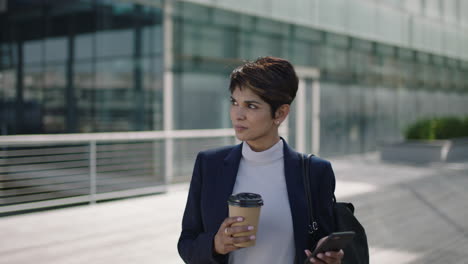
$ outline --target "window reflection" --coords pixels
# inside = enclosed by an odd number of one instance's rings
[[[161,10],[136,4],[99,1],[72,0],[64,2],[60,1],[43,1],[32,4],[20,1],[12,1],[6,13],[2,13],[1,63],[1,98],[2,102],[1,115],[1,134],[22,134],[45,133],[125,131],[162,129],[161,95],[162,85],[162,49]],[[149,118],[150,114],[160,118]],[[146,61],[142,67],[143,56]]]

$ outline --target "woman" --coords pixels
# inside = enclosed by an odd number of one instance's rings
[[[278,129],[290,112],[290,105],[295,98],[298,87],[298,79],[292,65],[287,60],[271,57],[265,57],[243,65],[233,71],[230,84],[231,100],[230,116],[237,138],[244,142],[238,145],[200,152],[196,160],[182,224],[182,230],[178,245],[179,253],[186,263],[302,263],[312,253],[308,250],[322,241],[308,241],[307,224],[307,203],[302,178],[301,159],[299,154],[287,145],[284,139],[279,136]],[[324,237],[333,231],[332,199],[335,186],[335,178],[329,162],[314,157],[311,163],[313,170],[311,175],[314,211],[319,225],[319,237]],[[242,217],[228,217],[227,199],[230,195],[238,192],[251,192],[260,194],[264,201],[256,236],[233,237],[234,234],[252,230],[253,226],[230,226],[234,223],[243,221]],[[340,263],[344,253],[340,252],[327,252],[310,259],[310,263]],[[233,245],[255,239],[257,244],[253,247],[239,248]]]

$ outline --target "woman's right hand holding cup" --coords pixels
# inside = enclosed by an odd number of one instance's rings
[[[224,255],[240,248],[233,244],[237,244],[250,241],[255,239],[255,235],[247,236],[241,236],[235,237],[232,235],[239,233],[248,232],[254,229],[254,226],[240,225],[233,226],[233,224],[245,221],[244,220],[243,217],[237,216],[239,217],[229,217],[224,220],[215,236],[214,241],[214,251],[218,254]]]

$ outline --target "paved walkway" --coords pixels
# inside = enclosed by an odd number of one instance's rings
[[[336,191],[338,200],[351,201],[355,204],[358,216],[367,229],[369,242],[371,249],[371,263],[383,264],[390,263],[468,263],[468,186],[468,163],[434,164],[427,166],[419,166],[388,164],[379,162],[375,154],[364,157],[345,157],[332,160],[338,182]],[[177,254],[176,245],[180,229],[180,223],[188,188],[188,184],[178,184],[170,187],[167,194],[144,197],[104,203],[90,206],[82,206],[0,218],[0,264],[15,264],[32,263],[41,264],[102,263],[125,264],[132,263],[161,263],[168,264],[182,263]]]

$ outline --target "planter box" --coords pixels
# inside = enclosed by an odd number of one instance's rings
[[[446,160],[448,162],[468,162],[468,138],[459,138],[461,139],[457,139],[451,140],[451,144]]]
[[[412,140],[394,144],[383,145],[381,151],[381,160],[386,161],[395,162],[418,163],[445,162],[459,162],[468,161],[468,138],[460,138],[462,139],[446,140],[424,141]]]

